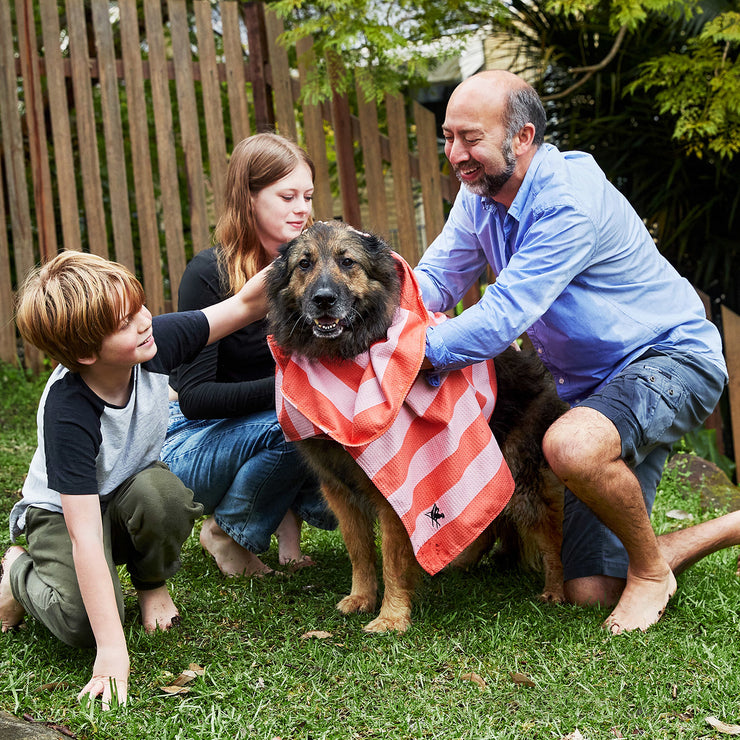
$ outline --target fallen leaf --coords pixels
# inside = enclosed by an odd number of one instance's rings
[[[666,513],[666,517],[668,518],[680,520],[687,520],[693,519],[693,515],[690,513],[683,510],[676,509],[672,509]]]
[[[324,631],[317,630],[311,631],[305,633],[300,637],[303,639],[308,639],[312,638],[321,639],[325,639],[331,637],[331,633]]]
[[[188,669],[185,670],[167,686],[161,687],[161,690],[171,695],[182,694],[189,693],[190,689],[184,687],[197,677],[204,675],[205,670],[197,664],[191,663]]]
[[[563,737],[561,740],[585,740],[584,736],[580,732],[577,728],[573,733]]]
[[[723,722],[712,716],[706,717],[706,722],[715,728],[720,733],[731,735],[740,735],[740,725],[733,725]]]
[[[481,676],[473,672],[461,674],[461,679],[473,682],[483,691],[488,687],[485,681]]]
[[[514,672],[510,674],[512,680],[515,684],[519,684],[531,687],[534,687],[535,685],[531,678],[524,674],[519,672]]]
[[[195,679],[198,675],[193,671],[189,670],[185,670],[172,682],[171,686],[183,686]]]

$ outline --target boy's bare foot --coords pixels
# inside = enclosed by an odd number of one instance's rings
[[[275,571],[265,564],[254,554],[241,546],[220,528],[213,517],[208,517],[203,523],[200,534],[200,542],[203,548],[213,556],[220,571],[229,577],[242,576],[254,576],[275,575]]]
[[[637,629],[645,631],[651,626],[659,621],[664,612],[669,600],[675,592],[677,587],[675,575],[670,570],[662,577],[648,578],[638,577],[628,571],[628,577],[623,593],[614,609],[603,625],[607,629],[613,634],[620,634]]]
[[[2,574],[0,581],[0,628],[3,633],[6,632],[20,624],[25,613],[24,609],[18,601],[13,596],[10,583],[10,569],[13,562],[26,551],[22,546],[11,546],[6,552],[2,560],[0,567]]]
[[[180,620],[179,613],[169,593],[167,585],[149,590],[136,590],[140,608],[142,624],[146,632],[152,633],[157,630],[166,631]]]
[[[303,521],[289,508],[275,533],[278,540],[278,562],[282,565],[288,565],[290,571],[294,572],[302,568],[313,566],[317,564],[310,557],[303,555],[300,546],[300,538]]]

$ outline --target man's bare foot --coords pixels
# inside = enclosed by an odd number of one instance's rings
[[[163,586],[149,590],[136,590],[140,608],[142,624],[146,632],[152,633],[157,630],[166,631],[175,624],[179,622],[179,613],[169,593],[167,586]]]
[[[18,601],[13,596],[10,583],[10,569],[13,562],[21,555],[25,552],[25,548],[18,546],[11,546],[6,552],[2,560],[2,577],[0,580],[0,628],[3,633],[8,631],[20,624],[25,613],[24,609]]]
[[[663,577],[648,578],[638,577],[629,572],[624,590],[615,608],[602,625],[613,634],[620,634],[637,629],[644,631],[657,622],[663,614],[669,600],[677,589],[676,578],[669,569]]]
[[[303,556],[300,546],[300,541],[302,521],[290,508],[282,520],[275,533],[278,540],[278,562],[282,565],[288,565],[295,570],[316,564],[313,560]]]
[[[265,564],[254,554],[237,543],[217,525],[213,517],[208,517],[203,523],[200,534],[200,542],[203,548],[213,556],[220,571],[230,577],[275,575],[275,571]]]

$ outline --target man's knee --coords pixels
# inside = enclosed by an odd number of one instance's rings
[[[564,590],[566,601],[575,605],[588,606],[613,606],[618,602],[624,588],[625,580],[609,576],[596,575],[567,580],[564,584]]]
[[[543,452],[552,470],[561,480],[566,481],[585,476],[590,477],[608,463],[617,460],[621,454],[621,441],[619,433],[613,423],[601,413],[588,407],[576,407],[567,412],[553,423],[544,435],[543,442]]]

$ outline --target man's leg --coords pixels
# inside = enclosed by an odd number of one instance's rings
[[[567,489],[565,499],[562,559],[564,570],[564,590],[567,601],[574,604],[612,606],[618,602],[625,585],[629,562],[626,551],[617,536],[597,518],[594,512]],[[665,462],[668,456],[668,449],[660,447],[652,451],[634,470],[640,485],[648,514],[652,512],[657,487],[662,475]]]
[[[621,457],[621,437],[613,422],[600,412],[588,407],[573,408],[554,423],[546,435],[542,446],[552,470],[576,496],[594,511],[601,521],[617,535],[627,551],[629,562],[626,584],[615,609],[604,623],[614,634],[636,629],[645,630],[659,619],[676,588],[675,578],[660,549],[649,518],[638,479]]]
[[[577,496],[619,537],[630,557],[625,588],[606,624],[614,632],[646,628],[657,621],[675,588],[674,575],[666,573],[672,553],[663,551],[652,531],[639,480],[632,471],[661,447],[667,448],[702,422],[716,405],[724,387],[725,378],[722,371],[703,358],[679,353],[652,352],[628,366],[597,393],[559,419],[548,432],[542,446],[554,470]],[[603,599],[615,597],[618,584],[611,582]],[[708,537],[717,540],[718,533],[714,530]],[[712,548],[706,540],[700,547]]]

